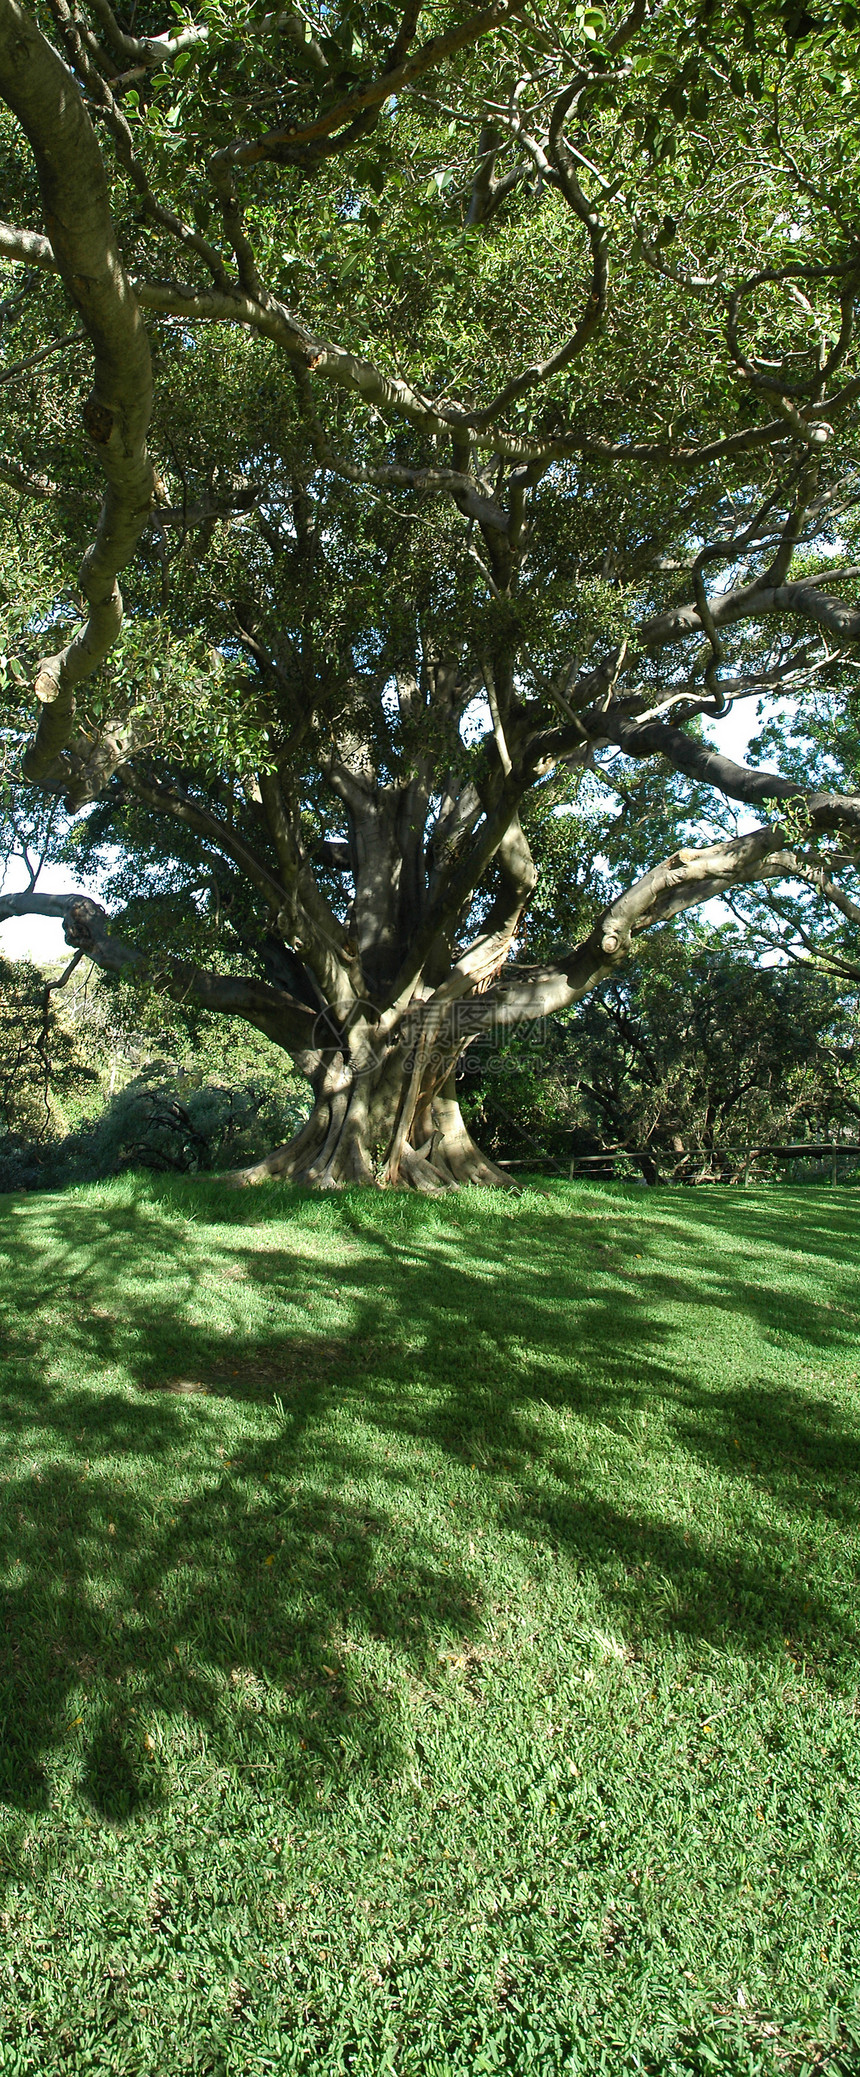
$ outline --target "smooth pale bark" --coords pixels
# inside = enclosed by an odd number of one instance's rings
[[[41,660],[34,690],[44,710],[24,763],[28,778],[45,784],[73,731],[75,685],[95,672],[117,638],[122,620],[122,599],[116,577],[132,555],[151,508],[154,478],[145,443],[153,396],[150,357],[144,325],[117,248],[101,151],[74,81],[54,49],[15,0],[0,0],[0,94],[18,119],[32,149],[53,258],[94,350],[94,380],[84,408],[84,423],[107,482],[97,533],[78,576],[88,613],[83,631],[57,654]]]
[[[147,956],[111,929],[110,920],[102,906],[84,893],[48,895],[32,891],[0,896],[0,923],[31,916],[61,919],[67,945],[85,954],[99,969],[117,976],[132,973],[175,998],[224,1015],[238,1016],[301,1059],[314,1053],[315,1014],[305,1005],[257,978],[219,974],[172,955]]]

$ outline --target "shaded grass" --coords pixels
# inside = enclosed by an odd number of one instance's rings
[[[332,1198],[132,1178],[51,1198],[2,1199],[4,1456],[0,1501],[5,1653],[0,1694],[0,2072],[328,2073],[673,2073],[860,2072],[860,1804],[858,1215],[851,1200],[825,1191],[648,1195],[622,1186],[554,1185],[518,1200],[476,1194],[437,1204],[348,1193]]]

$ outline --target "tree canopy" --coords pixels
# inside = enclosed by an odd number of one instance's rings
[[[69,945],[186,1000],[246,1020],[292,1056],[314,1093],[308,1126],[253,1172],[444,1188],[498,1174],[472,1143],[455,1100],[454,1069],[470,1041],[575,1004],[614,974],[642,933],[711,899],[782,889],[796,930],[844,933],[860,919],[856,873],[857,463],[860,109],[855,8],[746,5],[467,5],[309,4],[272,12],[245,0],[113,10],[109,0],[0,0],[0,77],[9,222],[0,226],[3,290],[4,747],[11,813],[59,801],[68,865],[102,863],[111,913],[81,893],[0,895],[0,914],[62,913]],[[779,762],[742,765],[718,748],[720,718],[739,700],[778,702],[788,722],[760,747]],[[565,947],[529,939],[529,907],[562,823],[571,928]]]

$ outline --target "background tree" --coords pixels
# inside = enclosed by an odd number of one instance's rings
[[[249,1029],[227,1032],[222,1020],[101,974],[86,962],[45,972],[25,960],[0,961],[0,1191],[55,1188],[119,1173],[130,1167],[160,1170],[212,1170],[261,1157],[274,1140],[300,1127],[306,1112],[302,1083],[277,1070],[277,1058],[260,1035]]]
[[[42,1149],[68,1132],[82,1102],[98,1079],[96,1072],[57,1015],[45,976],[26,960],[11,964],[0,958],[0,1175],[12,1175],[12,1155],[16,1161],[23,1150]]]
[[[253,1172],[440,1187],[498,1177],[465,1130],[454,1070],[470,1040],[569,1007],[611,977],[642,932],[716,895],[776,882],[850,905],[860,820],[853,780],[737,765],[703,733],[740,697],[847,700],[860,621],[854,568],[858,109],[854,10],[702,6],[694,17],[671,5],[608,16],[597,6],[329,7],[268,15],[217,3],[188,16],[51,0],[34,15],[0,0],[0,93],[9,111],[7,181],[17,221],[4,227],[7,413],[7,740],[26,733],[32,683],[41,712],[24,752],[24,778],[73,813],[68,857],[109,864],[115,920],[83,896],[3,896],[0,913],[62,913],[68,941],[102,965],[254,1026],[292,1057],[313,1091],[308,1125]],[[570,947],[534,960],[523,929],[537,880],[531,840],[569,806],[580,842]],[[677,775],[689,841],[649,851],[666,815],[630,816],[629,872],[608,873],[594,788],[622,802],[652,769]],[[82,550],[79,619],[71,579],[73,549]],[[93,460],[105,485],[94,527]]]
[[[832,977],[800,971],[798,965],[756,967],[735,932],[666,925],[645,942],[638,957],[545,1033],[538,1046],[524,1035],[487,1059],[474,1047],[463,1065],[464,1109],[495,1156],[528,1165],[540,1153],[566,1166],[577,1156],[630,1152],[647,1182],[710,1175],[735,1179],[746,1174],[750,1151],[805,1141],[858,1140],[860,1088],[856,992]]]

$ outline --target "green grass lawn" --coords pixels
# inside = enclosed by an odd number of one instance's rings
[[[511,2070],[538,2076],[860,2073],[859,1198],[839,1190],[659,1192],[584,1184],[449,1201],[224,1191],[216,1183],[129,1178],[60,1196],[0,1199],[3,1310],[2,1554],[5,1637],[0,1716],[0,2073],[238,2073],[435,2077]]]

